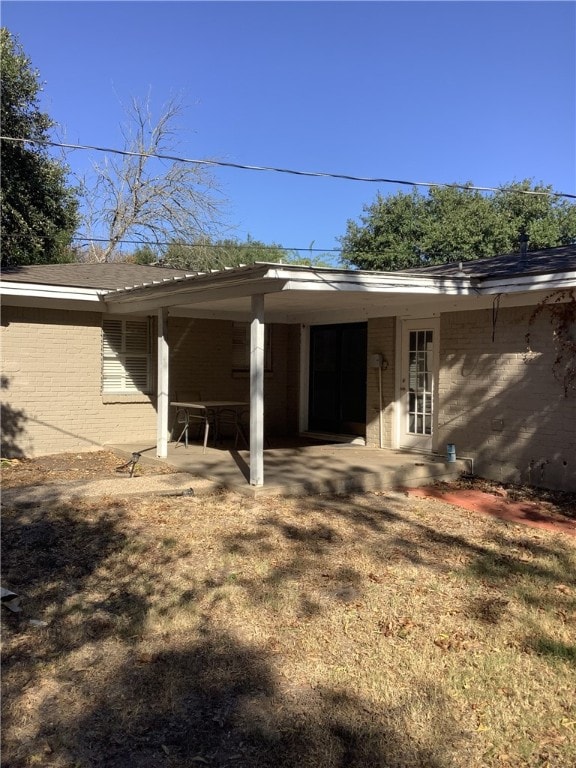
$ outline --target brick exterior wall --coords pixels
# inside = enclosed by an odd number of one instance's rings
[[[475,471],[478,475],[504,481],[527,483],[558,489],[576,490],[576,397],[574,392],[565,398],[563,388],[553,376],[552,368],[556,356],[549,312],[540,313],[534,325],[528,326],[533,307],[500,309],[496,319],[493,342],[492,310],[484,310],[443,314],[441,318],[440,353],[438,449],[444,451],[446,443],[454,443],[459,456],[472,456],[475,460]],[[526,334],[529,330],[531,353],[527,355]]]
[[[552,374],[555,352],[549,314],[543,311],[529,328],[530,308],[500,309],[492,342],[492,310],[445,313],[441,317],[438,427],[436,445],[442,454],[447,443],[455,443],[458,455],[474,457],[476,474],[494,479],[576,490],[576,395],[567,396]],[[156,397],[101,395],[101,313],[9,307],[3,307],[1,332],[2,366],[2,455],[30,456],[61,452],[91,450],[116,442],[140,442],[154,446],[156,438]],[[207,398],[249,400],[249,376],[232,370],[232,322],[169,318],[170,366],[170,398],[196,392]],[[268,435],[289,435],[298,433],[300,327],[296,325],[272,325],[272,371],[265,376],[265,428]],[[383,397],[383,447],[393,446],[394,370],[397,319],[381,318],[368,321],[368,357],[381,352],[389,363],[382,373]],[[366,445],[379,446],[379,406],[378,371],[368,366]],[[531,354],[526,354],[526,331],[531,330]]]
[[[101,313],[5,307],[2,314],[2,454],[13,456],[33,456],[61,452],[94,450],[108,444],[141,441],[148,446],[156,443],[156,395],[101,395]],[[170,318],[168,325],[170,348],[171,398],[178,392],[199,391],[203,397],[218,399],[249,399],[249,377],[232,373],[232,322]],[[297,409],[293,405],[294,374],[298,372],[299,326],[276,325],[272,327],[273,369],[265,378],[266,428],[269,434],[294,433],[297,429]]]
[[[183,398],[188,394],[200,394],[202,398],[249,401],[250,380],[248,372],[232,371],[232,323],[228,321],[175,318],[169,318],[168,329],[170,344],[170,399]],[[284,435],[297,433],[298,406],[294,402],[294,381],[298,382],[299,358],[299,326],[275,324],[270,327],[272,350],[272,371],[265,373],[265,430],[267,435]]]
[[[101,313],[9,307],[4,307],[2,314],[2,396],[3,411],[2,442],[3,454],[30,456],[61,452],[94,450],[107,443],[155,439],[156,417],[154,399],[146,396],[103,396],[101,392]]]

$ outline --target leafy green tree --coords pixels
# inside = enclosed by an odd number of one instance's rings
[[[202,237],[188,243],[180,241],[174,241],[167,247],[162,260],[165,265],[202,271],[237,266],[243,264],[251,264],[257,261],[280,261],[282,253],[287,253],[279,246],[274,245],[268,248],[259,241],[248,239],[245,243],[232,239],[220,239],[214,240]]]
[[[148,245],[144,245],[137,248],[126,260],[126,261],[142,265],[148,265],[155,264],[158,260],[158,255],[152,247]]]
[[[66,183],[67,167],[49,156],[45,147],[35,144],[1,140],[1,162],[2,170],[0,186],[1,218],[1,268],[30,264],[73,261],[73,250],[69,247],[77,222],[77,202],[74,192]],[[38,71],[34,69],[19,43],[6,28],[0,28],[1,79],[1,122],[3,136],[47,141],[50,129],[54,124],[50,117],[39,110],[38,97],[41,88]]]
[[[365,207],[359,223],[349,220],[346,234],[340,239],[344,264],[365,269],[395,270],[459,260],[465,261],[510,252],[517,250],[520,232],[528,235],[529,249],[547,248],[576,242],[576,205],[550,194],[536,195],[524,192],[552,192],[551,186],[533,185],[528,180],[504,186],[491,196],[469,188],[434,187],[426,194],[415,191],[384,197],[378,195],[375,201]]]
[[[219,269],[260,262],[291,264],[299,264],[311,266],[329,266],[320,259],[300,256],[297,252],[286,249],[277,244],[267,245],[261,241],[249,238],[244,242],[233,239],[210,240],[209,238],[200,238],[188,244],[181,242],[174,242],[169,245],[163,256],[163,263],[168,266],[204,271],[210,269]]]

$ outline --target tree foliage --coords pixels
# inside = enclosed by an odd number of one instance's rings
[[[524,232],[528,237],[530,250],[558,246],[576,242],[576,205],[550,194],[536,195],[522,192],[552,192],[551,186],[535,185],[526,180],[504,186],[491,196],[469,188],[434,187],[425,195],[416,190],[387,197],[378,196],[372,204],[365,206],[359,223],[349,220],[346,233],[340,240],[343,247],[342,257],[345,264],[365,269],[395,270],[459,260],[466,261],[515,251],[518,247],[519,235]]]
[[[20,265],[69,261],[73,259],[70,243],[77,223],[77,201],[73,191],[66,183],[67,168],[60,162],[50,157],[45,147],[37,144],[2,140],[1,145],[1,259],[3,269]],[[39,76],[17,40],[6,28],[0,28],[1,79],[1,122],[3,136],[48,141],[50,129],[55,125],[48,115],[39,109],[38,98],[41,88]]]
[[[133,252],[125,257],[125,262],[143,265],[152,265],[158,263],[158,255],[152,247],[148,245],[144,245],[139,247]]]
[[[127,111],[127,123],[122,129],[124,140],[123,150],[134,154],[108,157],[93,166],[93,172],[83,182],[83,195],[85,208],[84,225],[90,237],[98,236],[108,242],[100,249],[94,247],[88,257],[96,261],[109,261],[119,258],[122,241],[128,239],[137,241],[148,247],[161,246],[169,241],[190,242],[211,236],[216,229],[222,203],[214,178],[206,166],[176,161],[160,160],[153,155],[174,155],[176,149],[177,121],[183,111],[182,105],[176,99],[167,103],[158,119],[154,119],[149,100],[141,101],[134,99]]]
[[[298,264],[310,266],[329,266],[320,256],[312,258],[299,255],[296,251],[286,249],[277,243],[268,245],[261,241],[249,238],[244,241],[239,241],[235,239],[223,239],[211,240],[207,238],[200,238],[190,244],[179,242],[172,242],[163,255],[162,261],[165,265],[202,271],[262,262],[290,264]]]
[[[288,261],[289,253],[279,245],[275,244],[268,246],[261,241],[249,239],[243,242],[231,238],[211,240],[207,238],[200,238],[189,244],[178,242],[172,243],[167,249],[162,260],[164,264],[180,268],[188,268],[200,271],[211,269],[218,269],[254,263],[258,261],[273,262]]]

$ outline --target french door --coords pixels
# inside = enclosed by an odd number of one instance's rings
[[[434,319],[402,321],[401,356],[401,379],[399,397],[399,443],[401,447],[427,451],[433,451],[436,412],[439,348],[439,319]]]

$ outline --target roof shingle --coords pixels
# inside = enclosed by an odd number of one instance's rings
[[[155,282],[161,283],[172,280],[198,276],[202,273],[159,266],[148,266],[125,263],[71,263],[69,264],[32,265],[4,271],[2,278],[6,281],[110,291],[134,288]],[[407,269],[395,273],[438,277],[471,277],[479,279],[518,277],[523,275],[554,274],[576,270],[576,244],[554,248],[530,251],[522,258],[518,252],[489,258]],[[248,271],[256,265],[236,267],[236,271]],[[345,270],[335,269],[340,272]]]
[[[148,266],[126,263],[115,263],[92,263],[88,264],[76,263],[40,265],[30,265],[4,271],[2,276],[4,280],[14,282],[109,290],[141,285],[146,283],[184,277],[188,274],[195,274],[192,270],[179,270],[166,267]]]
[[[421,274],[433,276],[467,276],[488,278],[509,277],[524,275],[565,272],[576,269],[576,244],[553,248],[528,251],[523,259],[518,252],[489,258],[462,262],[462,271],[460,271],[460,262],[456,261],[448,264],[411,268],[403,272],[414,274]]]

